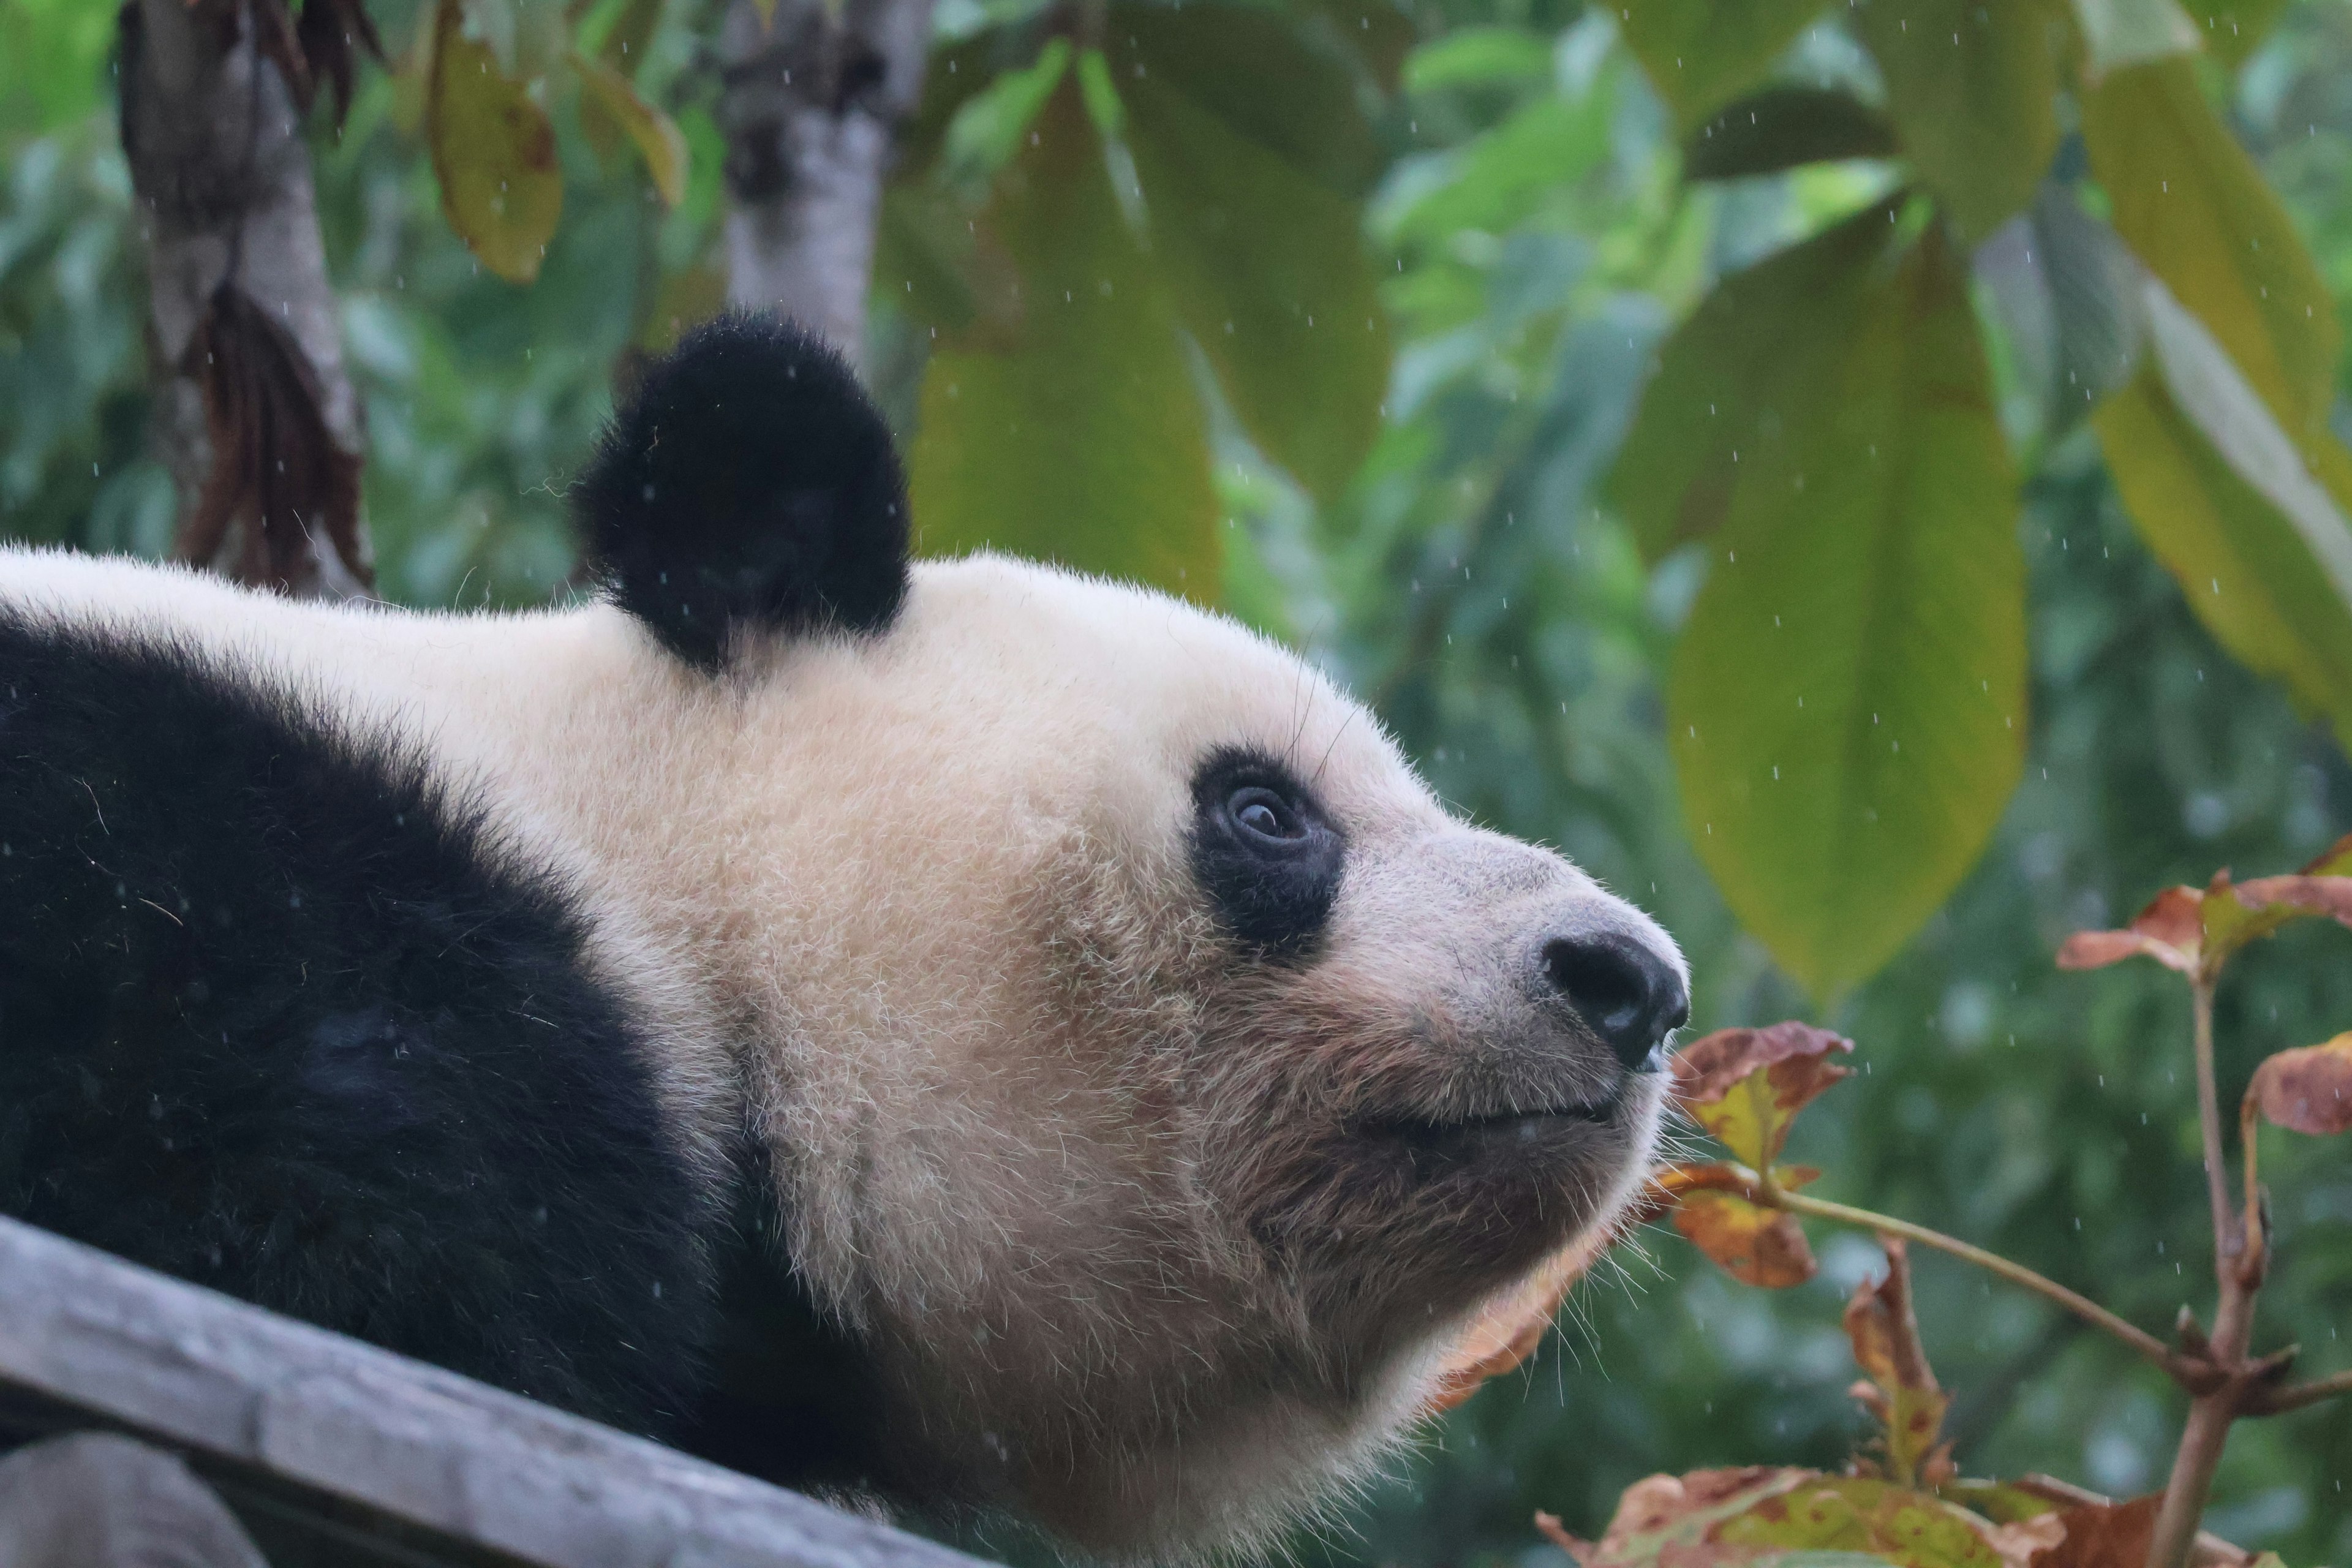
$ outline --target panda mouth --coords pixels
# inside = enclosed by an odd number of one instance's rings
[[[1373,1138],[1433,1151],[1460,1152],[1522,1142],[1545,1142],[1549,1134],[1568,1126],[1602,1126],[1613,1121],[1622,1101],[1622,1092],[1614,1091],[1598,1100],[1565,1103],[1531,1111],[1514,1110],[1442,1120],[1423,1117],[1393,1118],[1365,1124],[1361,1132]]]

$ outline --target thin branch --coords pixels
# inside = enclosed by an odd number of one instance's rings
[[[2332,1398],[2352,1395],[2352,1369],[2322,1378],[2274,1391],[2257,1393],[2248,1399],[2242,1414],[2252,1415],[2269,1415],[2300,1408]]]
[[[1762,1197],[1765,1203],[1841,1224],[1901,1237],[1958,1257],[2053,1301],[2094,1327],[2122,1342],[2192,1392],[2211,1384],[2212,1379],[2155,1337],[2082,1295],[2022,1265],[1933,1229],[1872,1211],[1777,1189]]]
[[[2264,1370],[2245,1361],[2253,1324],[2254,1300],[2263,1273],[2264,1253],[2256,1188],[2249,1190],[2250,1224],[2242,1225],[2230,1196],[2215,1071],[2212,1016],[2215,977],[2202,973],[2191,978],[2195,1061],[2201,1137],[2214,1235],[2214,1267],[2221,1295],[2210,1342],[2213,1363],[2226,1373],[2220,1385],[2198,1393],[2189,1413],[2154,1524],[2146,1562],[2147,1568],[2187,1568],[2230,1428],[2256,1394]]]

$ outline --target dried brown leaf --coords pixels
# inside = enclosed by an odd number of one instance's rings
[[[2114,1504],[2082,1504],[2065,1509],[2058,1517],[2065,1533],[2055,1544],[2033,1553],[2030,1568],[2144,1568],[2161,1498],[2156,1494]]]
[[[2346,1032],[2318,1045],[2280,1051],[2261,1063],[2246,1092],[2266,1120],[2280,1127],[2314,1136],[2327,1136],[2352,1131],[2352,1032]]]
[[[183,366],[202,387],[212,466],[175,546],[183,559],[213,564],[235,524],[243,523],[242,544],[231,574],[240,582],[295,592],[315,591],[320,578],[320,536],[362,585],[373,580],[360,529],[360,458],[341,446],[327,425],[320,384],[306,354],[288,331],[228,282],[215,290]]]
[[[1879,1440],[1889,1479],[1903,1486],[1936,1485],[1955,1476],[1947,1449],[1939,1447],[1942,1422],[1950,1400],[1939,1388],[1918,1334],[1905,1244],[1897,1237],[1881,1237],[1890,1267],[1882,1280],[1860,1282],[1845,1309],[1843,1320],[1856,1360],[1872,1382],[1857,1387],[1856,1395],[1883,1425]]]
[[[1815,1274],[1819,1267],[1795,1218],[1785,1212],[1763,1208],[1740,1196],[1721,1191],[1700,1190],[1685,1193],[1672,1217],[1676,1229],[1727,1272],[1745,1283],[1770,1289],[1802,1284]]]
[[[382,66],[385,58],[379,36],[362,0],[304,0],[298,28],[299,44],[314,87],[321,79],[331,85],[336,103],[334,121],[339,128],[347,117],[354,89],[358,51],[362,49]]]

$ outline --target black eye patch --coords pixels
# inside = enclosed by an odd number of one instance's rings
[[[1309,955],[1328,924],[1344,868],[1345,838],[1312,795],[1286,766],[1262,752],[1243,748],[1220,748],[1202,761],[1192,780],[1194,816],[1189,840],[1192,870],[1222,922],[1240,942],[1261,957],[1295,961]]]

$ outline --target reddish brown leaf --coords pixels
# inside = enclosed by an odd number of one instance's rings
[[[1827,1059],[1832,1055],[1852,1052],[1852,1042],[1833,1033],[1791,1020],[1762,1028],[1729,1028],[1704,1037],[1675,1059],[1675,1094],[1708,1131],[1750,1166],[1761,1170],[1780,1155],[1796,1112],[1851,1070]]]
[[[1819,1268],[1801,1229],[1791,1215],[1762,1207],[1727,1192],[1702,1190],[1685,1193],[1672,1217],[1676,1229],[1720,1267],[1742,1282],[1768,1289],[1788,1288],[1807,1281]]]
[[[2352,1131],[2352,1031],[2318,1045],[2282,1051],[2264,1060],[2257,1068],[2246,1092],[2265,1119],[2284,1129],[2315,1136],[2327,1136]]]
[[[2161,1497],[2150,1495],[2117,1504],[2084,1504],[2065,1509],[2059,1517],[2065,1534],[2056,1544],[2034,1553],[2030,1568],[2144,1568]]]
[[[1886,1457],[1886,1475],[1901,1486],[1937,1485],[1953,1477],[1949,1458],[1938,1449],[1942,1421],[1950,1401],[1939,1388],[1920,1340],[1913,1307],[1906,1248],[1899,1237],[1881,1237],[1890,1267],[1883,1280],[1860,1282],[1845,1309],[1843,1320],[1857,1362],[1872,1382],[1856,1385],[1856,1395],[1883,1424],[1879,1443]]]
[[[2203,939],[2202,890],[2178,886],[2163,889],[2136,916],[2126,930],[2076,932],[2062,946],[2057,962],[2060,968],[2076,970],[2099,967],[2142,953],[2184,973],[2195,973]]]
[[[320,535],[362,585],[372,581],[359,523],[361,458],[341,447],[326,424],[319,384],[306,355],[289,332],[226,281],[215,291],[183,367],[202,386],[212,468],[175,545],[184,560],[214,563],[235,524],[243,524],[240,549],[231,574],[241,582],[296,592],[315,591],[320,577]]]

